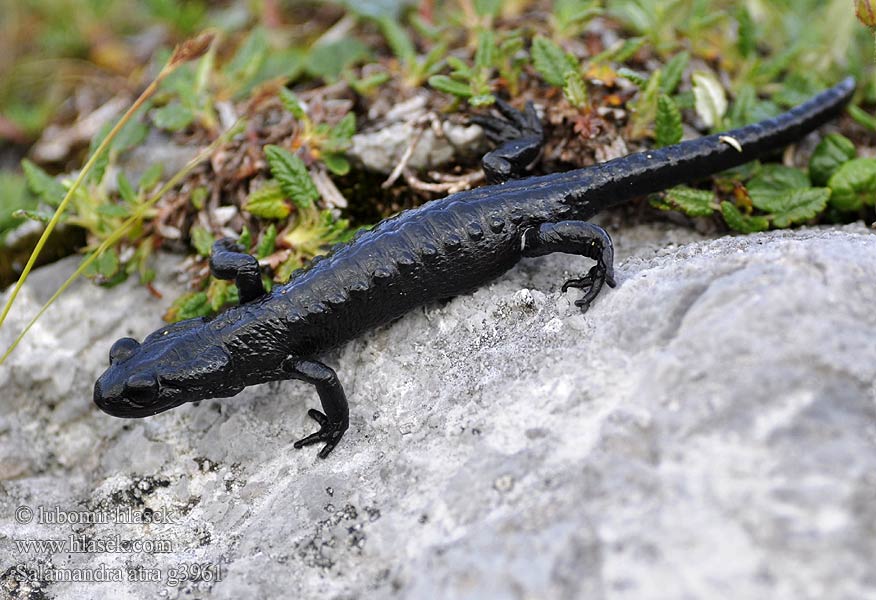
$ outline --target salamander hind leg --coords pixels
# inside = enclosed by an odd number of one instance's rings
[[[307,414],[321,426],[318,431],[294,443],[295,449],[325,441],[325,445],[317,455],[321,458],[326,458],[339,442],[349,425],[349,410],[346,396],[334,370],[320,362],[292,357],[288,357],[281,367],[288,373],[290,378],[299,380],[315,385],[324,413],[311,408]]]
[[[482,126],[488,139],[499,145],[496,149],[486,154],[482,160],[482,164],[488,184],[502,183],[510,179],[524,176],[526,170],[537,158],[542,146],[544,134],[542,125],[531,102],[527,103],[525,110],[521,113],[502,100],[497,98],[496,106],[502,116],[474,115],[471,121]]]
[[[585,312],[600,292],[604,284],[615,287],[613,264],[614,254],[611,238],[603,228],[588,222],[580,221],[564,221],[556,223],[546,223],[536,228],[524,230],[521,245],[524,256],[535,257],[557,252],[580,255],[596,260],[596,265],[583,277],[566,281],[561,289],[565,292],[569,288],[580,288],[585,294],[574,303]]]
[[[256,258],[243,252],[242,248],[229,238],[223,238],[213,244],[210,259],[210,271],[217,279],[234,280],[239,292],[240,303],[244,304],[265,295],[265,291],[258,262]]]

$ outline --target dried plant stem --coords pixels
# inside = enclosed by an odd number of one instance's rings
[[[176,47],[171,57],[158,74],[110,131],[86,163],[58,206],[42,234],[9,296],[0,316],[0,328],[3,324],[19,292],[47,241],[77,190],[88,175],[97,161],[107,150],[121,129],[129,122],[132,117],[155,92],[162,81],[182,64],[202,56],[209,48],[214,37],[213,32],[206,32]],[[93,260],[104,250],[121,237],[133,221],[141,216],[139,212],[109,237],[86,262],[85,266]],[[34,324],[35,318],[18,337],[0,360],[0,365],[14,348],[18,345],[24,334]],[[43,308],[38,315],[42,314],[48,306],[69,284],[81,271],[80,269]]]
[[[99,245],[95,251],[85,258],[76,270],[58,289],[30,321],[16,338],[0,359],[0,365],[4,362],[39,318],[44,314],[49,307],[87,268],[94,261],[106,250],[122,238],[132,226],[143,218],[147,210],[153,206],[168,191],[180,183],[191,171],[195,167],[208,157],[221,145],[226,142],[239,131],[243,122],[242,117],[228,130],[207,147],[201,151],[166,183],[150,198],[139,205],[136,209],[134,214],[126,220],[105,240]]]

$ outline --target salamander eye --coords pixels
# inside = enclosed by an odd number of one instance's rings
[[[140,347],[140,343],[132,338],[128,337],[117,340],[112,346],[109,352],[109,359],[111,364],[117,361],[124,360],[133,355],[136,350]]]
[[[157,379],[153,374],[147,373],[137,373],[132,375],[126,380],[124,388],[124,396],[135,403],[145,406],[156,398],[158,390],[158,384]]]

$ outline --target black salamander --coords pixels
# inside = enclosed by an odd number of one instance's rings
[[[534,257],[556,252],[583,255],[596,262],[585,276],[565,282],[562,289],[579,288],[584,294],[575,303],[585,311],[605,284],[614,286],[612,241],[602,228],[586,221],[596,213],[634,198],[743,164],[792,143],[838,114],[854,92],[855,81],[850,78],[778,117],[720,135],[712,135],[656,150],[644,151],[586,168],[555,174],[517,179],[539,153],[543,129],[531,105],[521,114],[502,102],[497,105],[504,118],[482,116],[474,118],[499,146],[482,160],[490,185],[448,196],[390,218],[346,244],[339,245],[269,293],[264,290],[257,261],[226,239],[215,243],[210,265],[215,277],[236,281],[241,303],[215,317],[191,319],[158,329],[140,343],[131,338],[119,339],[109,351],[110,365],[94,385],[94,402],[104,411],[117,417],[145,417],[200,399],[234,396],[248,386],[276,380],[298,379],[314,385],[324,410],[307,412],[320,426],[316,432],[294,443],[296,447],[323,442],[319,457],[326,458],[348,428],[348,403],[336,373],[316,357],[376,326],[389,323],[417,306],[466,293],[503,274],[523,257]]]

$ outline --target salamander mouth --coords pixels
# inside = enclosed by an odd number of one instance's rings
[[[185,401],[163,400],[159,398],[154,398],[147,402],[140,401],[121,395],[107,395],[102,388],[100,379],[95,384],[93,398],[95,404],[104,412],[112,416],[123,418],[140,418],[154,415],[181,405]]]

